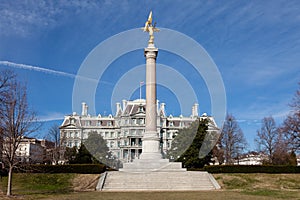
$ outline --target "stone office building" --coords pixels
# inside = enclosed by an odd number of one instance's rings
[[[143,99],[136,99],[138,100],[131,101],[123,100],[121,106],[120,102],[116,104],[116,115],[100,116],[102,115],[94,116],[88,115],[88,106],[86,103],[82,103],[82,111],[81,115],[74,113],[65,117],[60,129],[60,135],[63,145],[67,147],[79,147],[82,141],[88,138],[89,133],[95,131],[103,136],[107,143],[107,145],[112,153],[122,162],[130,162],[134,159],[139,157],[142,151],[142,138],[145,131],[145,113],[146,101]],[[198,118],[209,118],[211,123],[210,126],[217,131],[217,127],[213,117],[209,117],[205,113],[201,116],[198,115],[198,104],[193,104],[191,116],[173,116],[171,115],[167,116],[165,109],[165,104],[157,102],[157,131],[160,135],[161,149],[164,154],[171,146],[172,140],[178,131],[179,130],[189,126],[194,121]]]

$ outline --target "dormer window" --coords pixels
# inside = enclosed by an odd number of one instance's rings
[[[139,112],[144,112],[144,108],[141,104],[139,107]]]
[[[76,121],[74,118],[70,118],[70,124],[75,124],[75,120]]]

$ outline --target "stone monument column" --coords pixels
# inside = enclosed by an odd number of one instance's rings
[[[142,141],[142,150],[141,159],[153,159],[157,160],[162,158],[160,151],[159,136],[157,130],[157,116],[156,93],[156,60],[158,49],[154,47],[154,44],[149,43],[148,47],[144,49],[144,53],[146,60],[146,123],[145,132]]]
[[[171,162],[167,159],[163,159],[160,148],[160,144],[159,131],[157,131],[157,109],[156,86],[156,58],[158,53],[158,49],[154,46],[154,37],[153,33],[159,31],[152,23],[152,13],[151,11],[148,19],[143,30],[149,33],[149,39],[147,48],[144,49],[144,53],[146,60],[146,117],[145,132],[142,139],[142,152],[139,159],[134,159],[133,162],[127,163],[123,163],[123,168],[118,169],[121,171],[128,172],[140,172],[163,171],[186,171],[186,169],[181,167],[182,164],[179,162]]]

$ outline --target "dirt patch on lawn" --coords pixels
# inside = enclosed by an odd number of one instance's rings
[[[77,174],[72,181],[73,190],[76,191],[93,191],[95,190],[99,180],[100,176],[99,174]]]

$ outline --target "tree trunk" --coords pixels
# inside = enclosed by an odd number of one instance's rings
[[[11,195],[12,187],[12,174],[13,166],[9,166],[8,179],[7,192],[7,196],[10,196]]]

